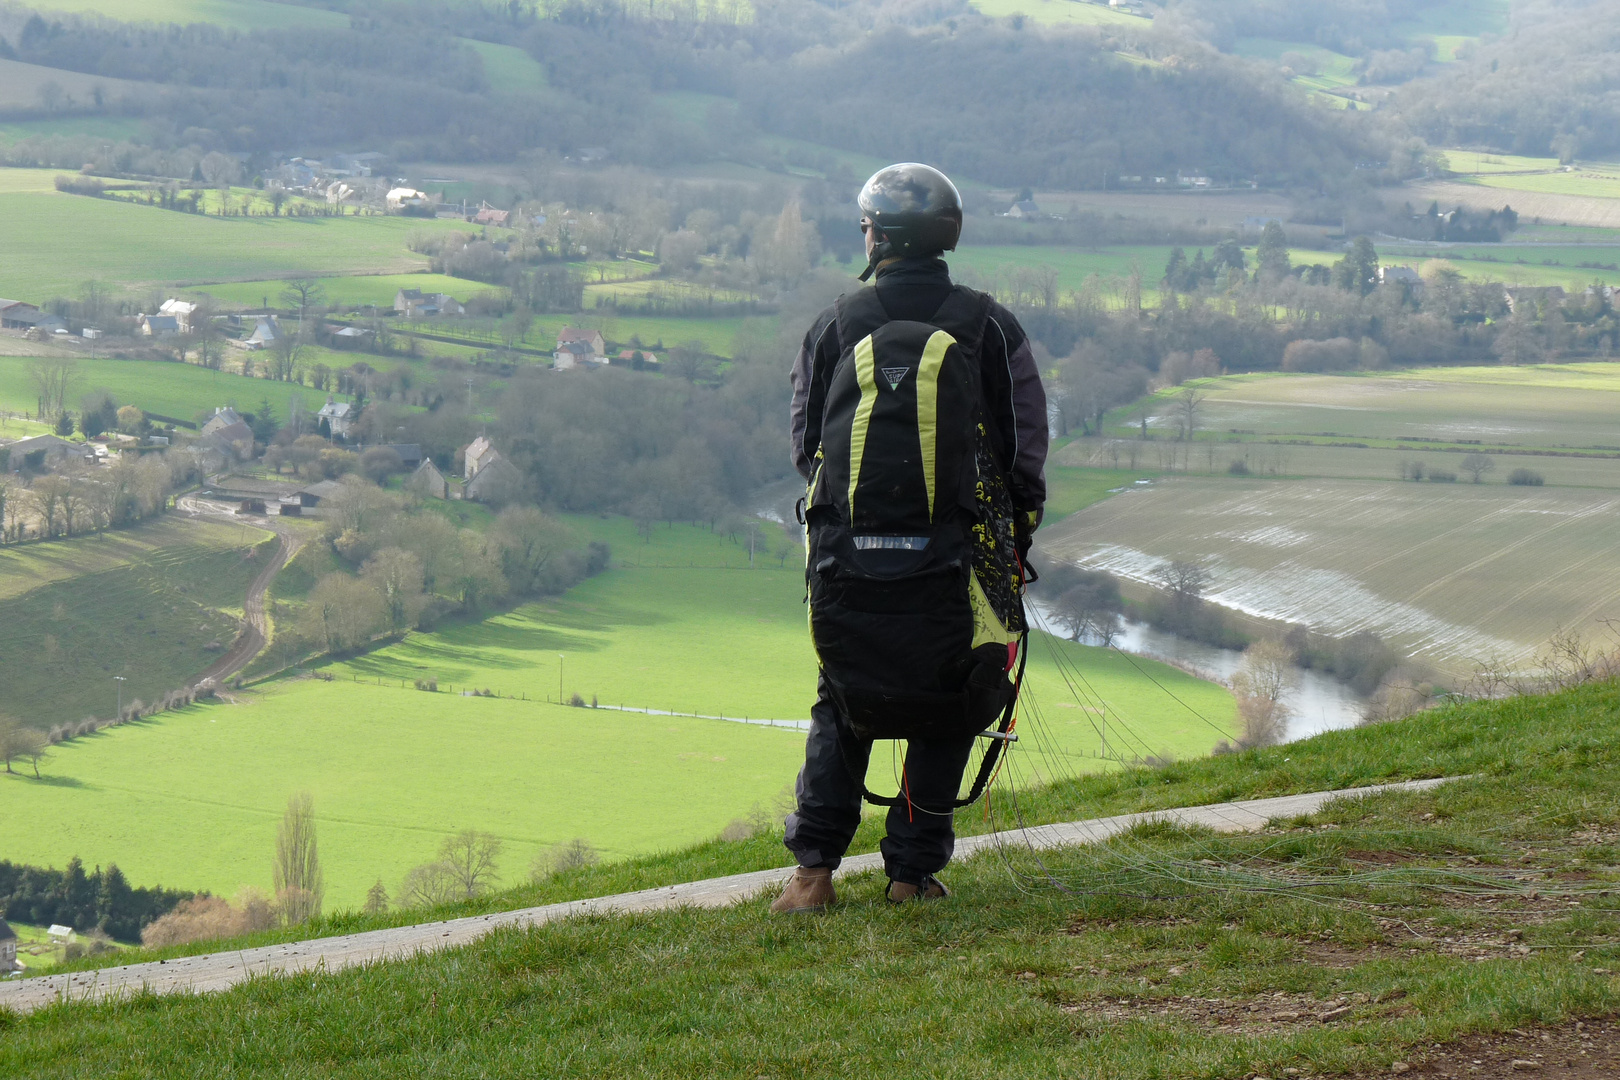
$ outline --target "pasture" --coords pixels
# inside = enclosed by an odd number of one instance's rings
[[[1098,3],[1087,0],[973,0],[973,6],[984,14],[993,18],[1005,18],[1021,15],[1037,22],[1054,25],[1077,25],[1143,29],[1151,24],[1147,19],[1111,9],[1106,3]]]
[[[1228,376],[1198,383],[1206,396],[1199,425],[1204,432],[1238,432],[1259,437],[1280,436],[1349,437],[1378,440],[1424,440],[1449,444],[1475,442],[1486,445],[1541,448],[1618,447],[1620,439],[1620,366],[1603,362],[1515,367],[1447,368],[1349,374],[1261,374]]]
[[[547,84],[546,74],[542,65],[522,49],[514,45],[504,45],[462,38],[462,43],[478,54],[483,64],[485,75],[492,90],[498,93],[531,92],[543,90]]]
[[[495,287],[465,279],[423,272],[398,274],[361,274],[345,276],[324,276],[317,279],[324,289],[327,302],[359,310],[373,306],[391,310],[398,290],[409,289],[447,293],[463,301],[476,292],[487,291]],[[260,310],[267,303],[272,308],[284,307],[279,295],[285,287],[285,280],[261,280],[225,282],[198,286],[185,290],[186,294],[208,295],[228,307]]]
[[[1397,207],[1407,204],[1424,208],[1433,200],[1446,209],[1462,206],[1479,211],[1499,210],[1505,203],[1511,205],[1519,215],[1522,224],[1528,226],[1546,223],[1605,229],[1620,229],[1620,197],[1528,190],[1521,187],[1494,186],[1469,180],[1440,180],[1412,183],[1382,190],[1381,196],[1387,205]],[[1484,178],[1503,185],[1533,177],[1503,176]]]
[[[203,216],[117,201],[49,192],[56,170],[0,170],[0,245],[8,254],[0,269],[0,295],[27,297],[38,302],[75,293],[83,281],[93,279],[128,288],[336,273],[396,273],[426,267],[428,260],[406,249],[406,235],[415,230],[452,227],[456,224],[401,217],[287,218]]]
[[[35,110],[40,108],[45,94],[50,93],[53,86],[61,92],[63,104],[82,106],[91,102],[98,88],[106,97],[114,100],[143,85],[137,82],[91,75],[7,59],[0,59],[0,107],[9,110]]]
[[[255,378],[176,362],[79,357],[76,382],[68,397],[69,407],[77,412],[80,396],[94,389],[106,389],[121,404],[133,404],[145,411],[191,421],[197,414],[226,404],[247,411],[258,410],[262,401],[269,400],[276,417],[284,422],[289,415],[291,398],[300,397],[307,408],[318,408],[324,393],[295,384]],[[29,374],[30,357],[0,356],[0,410],[33,412],[37,405],[37,390]],[[352,354],[331,354],[347,365]],[[233,349],[226,358],[235,362],[239,354]]]
[[[0,671],[4,671],[5,699],[0,708],[37,728],[115,714],[118,689],[113,677],[124,675],[123,701],[152,701],[205,669],[235,637],[246,587],[273,554],[275,543],[263,531],[246,526],[165,518],[133,529],[0,549]]]

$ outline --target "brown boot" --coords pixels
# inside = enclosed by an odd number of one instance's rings
[[[836,902],[836,895],[831,878],[832,871],[827,868],[811,868],[799,867],[794,872],[781,895],[771,905],[770,911],[777,914],[822,912]]]
[[[935,877],[929,874],[922,885],[891,880],[886,890],[886,897],[892,904],[901,904],[914,900],[934,900],[947,898],[950,894],[944,885]]]

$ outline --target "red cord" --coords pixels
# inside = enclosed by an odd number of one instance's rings
[[[912,803],[909,791],[909,781],[904,764],[902,766],[902,785],[906,800],[908,811],[908,822],[914,822],[914,816],[912,810]]]

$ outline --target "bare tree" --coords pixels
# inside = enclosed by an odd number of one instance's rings
[[[1194,436],[1200,407],[1207,397],[1204,392],[1193,388],[1188,388],[1175,397],[1175,412],[1181,431],[1182,439],[1191,440]]]
[[[56,475],[48,475],[37,480],[30,490],[31,500],[37,514],[42,520],[44,528],[44,535],[48,538],[56,535],[57,525],[63,514],[63,502],[70,488],[69,481],[64,477]]]
[[[301,329],[293,333],[280,335],[272,341],[267,365],[270,378],[280,381],[293,381],[299,370],[302,359],[307,349],[308,343]]]
[[[77,360],[71,356],[47,356],[33,359],[28,364],[29,376],[35,385],[40,406],[45,415],[54,419],[62,415],[66,408],[66,401],[79,379]]]
[[[526,596],[544,591],[549,569],[556,558],[571,548],[575,542],[574,534],[568,526],[532,507],[509,506],[498,515],[490,534],[504,573],[516,593]]]
[[[553,845],[537,853],[531,863],[531,878],[537,882],[555,874],[591,867],[599,863],[599,856],[593,847],[583,838],[576,839]]]
[[[1282,641],[1267,639],[1255,643],[1245,650],[1241,667],[1231,682],[1244,728],[1238,746],[1248,748],[1275,745],[1283,740],[1292,711],[1283,702],[1284,695],[1292,684],[1294,655],[1291,649]]]
[[[310,308],[324,304],[326,295],[324,287],[319,280],[311,278],[295,278],[287,281],[281,291],[279,298],[288,307],[296,308],[301,323]]]
[[[273,885],[283,918],[289,925],[305,922],[319,914],[324,896],[324,878],[318,854],[312,795],[302,791],[290,798],[277,835],[273,873]]]
[[[499,837],[467,828],[444,840],[439,851],[439,861],[446,869],[458,892],[458,898],[470,899],[483,895],[498,878],[497,861],[503,845]]]
[[[1471,453],[1464,456],[1460,463],[1460,468],[1471,475],[1472,479],[1475,484],[1481,483],[1484,474],[1495,469],[1495,461],[1488,455],[1480,453]]]
[[[1179,609],[1191,608],[1200,602],[1204,592],[1212,581],[1212,575],[1203,565],[1189,560],[1175,560],[1160,569],[1156,575],[1162,587],[1171,593],[1173,604]]]

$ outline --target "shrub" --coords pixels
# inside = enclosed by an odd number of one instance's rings
[[[1227,468],[1227,472],[1232,475],[1241,476],[1250,475],[1251,471],[1246,460],[1240,458],[1232,461]]]
[[[436,678],[430,678],[422,679],[420,678],[415,680],[415,688],[420,691],[433,692],[437,692],[438,686]]]
[[[141,932],[142,945],[154,947],[239,936],[268,929],[275,923],[275,914],[268,900],[256,890],[248,888],[238,894],[236,906],[219,897],[201,896],[183,901],[167,914],[147,925]]]
[[[1457,473],[1436,468],[1431,468],[1428,472],[1428,479],[1430,482],[1449,483],[1454,483],[1457,479]]]
[[[1542,486],[1545,478],[1538,472],[1525,468],[1517,468],[1510,473],[1508,481],[1510,485],[1521,486]]]

